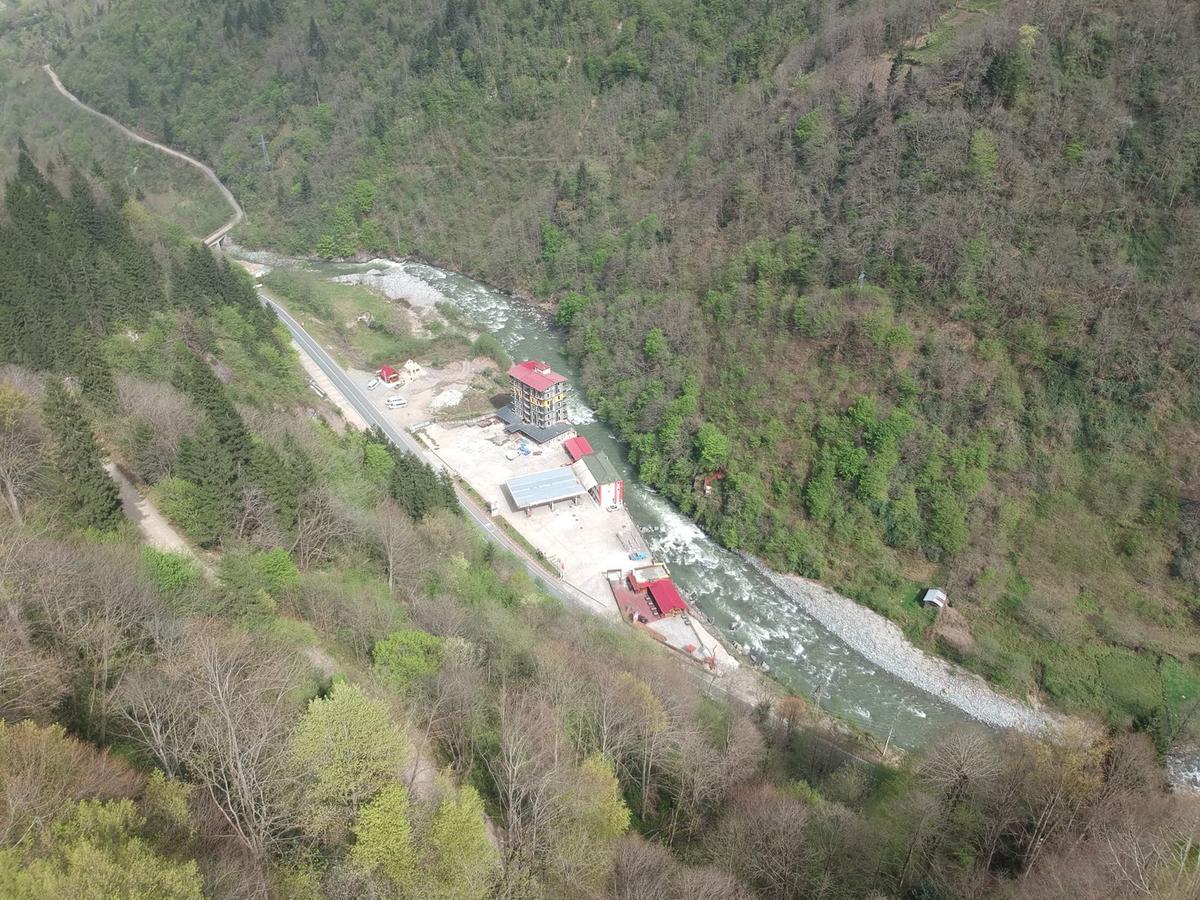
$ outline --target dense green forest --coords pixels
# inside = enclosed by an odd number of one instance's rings
[[[1200,334],[1197,329],[1200,59],[1196,6],[1176,0],[925,0],[525,3],[456,1],[395,7],[372,2],[199,4],[120,0],[100,7],[65,6],[39,25],[68,84],[101,108],[211,160],[251,213],[240,239],[303,253],[412,252],[554,304],[595,406],[629,443],[640,474],[729,547],[758,553],[777,567],[824,579],[897,620],[908,633],[1013,690],[1150,731],[1165,748],[1180,732],[1183,701],[1200,690],[1195,655],[1200,629]],[[967,627],[936,629],[914,603],[919,586],[945,585]]]
[[[1192,897],[1200,885],[1194,799],[1166,794],[1154,748],[1145,736],[1071,733],[1052,743],[979,731],[944,734],[898,768],[860,760],[822,733],[799,697],[749,711],[704,697],[678,664],[635,634],[564,610],[463,520],[446,481],[369,433],[352,432],[306,390],[283,332],[257,303],[249,280],[204,248],[161,231],[110,185],[93,183],[67,165],[40,171],[23,147],[7,187],[2,243],[22,249],[4,258],[0,297],[6,342],[0,368],[0,468],[5,500],[0,559],[0,895],[6,898],[494,898],[579,897],[798,898],[1011,896]],[[100,465],[106,456],[143,487],[198,550],[166,553],[143,544]],[[67,351],[47,340],[48,329],[70,341]]]

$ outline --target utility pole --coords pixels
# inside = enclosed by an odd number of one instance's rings
[[[260,144],[264,159],[264,163],[267,170],[270,170],[271,166],[264,134],[260,133]]]
[[[821,707],[822,695],[831,682],[833,675],[832,671],[829,671],[817,691],[815,701],[816,710],[819,714]]]

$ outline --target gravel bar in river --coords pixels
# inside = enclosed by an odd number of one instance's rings
[[[1016,729],[1031,733],[1057,732],[1063,723],[1060,719],[995,691],[979,677],[924,652],[912,645],[895,624],[877,613],[812,581],[796,576],[773,572],[760,561],[746,557],[779,588],[797,601],[801,608],[874,665],[958,708],[973,718],[992,726]]]

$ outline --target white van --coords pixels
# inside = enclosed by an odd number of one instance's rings
[[[386,409],[399,409],[407,406],[407,401],[404,397],[396,396],[386,398],[385,403]]]

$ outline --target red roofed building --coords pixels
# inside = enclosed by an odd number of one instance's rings
[[[512,366],[508,371],[511,387],[513,412],[524,422],[542,428],[549,428],[558,423],[567,421],[566,408],[567,385],[565,377],[553,371],[544,361],[528,360]]]
[[[578,436],[564,442],[564,447],[572,462],[576,462],[583,457],[594,452],[586,437]]]
[[[378,375],[383,382],[390,384],[394,384],[400,381],[401,375],[397,370],[390,366],[385,364],[378,371]]]
[[[508,373],[510,377],[517,380],[538,392],[546,392],[552,387],[566,381],[565,377],[553,371],[544,361],[526,360],[511,367]]]
[[[648,589],[650,596],[660,615],[664,616],[679,612],[687,612],[687,606],[671,579],[662,579],[650,583]]]

